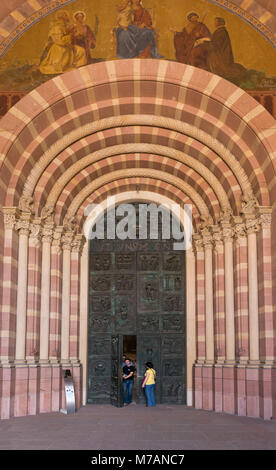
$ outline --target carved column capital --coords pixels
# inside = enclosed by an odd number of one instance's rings
[[[74,238],[74,232],[70,231],[66,231],[63,235],[61,240],[62,242],[62,246],[63,250],[67,250],[71,251],[72,247],[72,243]]]
[[[213,240],[211,232],[207,229],[203,229],[205,230],[202,233],[202,242],[205,250],[208,249],[212,249],[213,245],[212,244]]]
[[[72,252],[80,253],[82,249],[84,244],[85,238],[82,234],[77,234],[74,238],[72,242]]]
[[[20,235],[29,235],[31,222],[31,214],[30,214],[26,216],[22,215],[18,221],[17,221],[15,229],[18,230]]]
[[[62,226],[60,227],[56,227],[53,234],[53,238],[52,245],[55,249],[58,255],[59,254],[61,253],[62,235],[63,233],[63,228]]]
[[[234,237],[237,242],[239,242],[246,238],[247,235],[246,226],[244,222],[242,217],[234,217],[233,223],[233,227]]]
[[[214,247],[214,248],[217,252],[218,250],[223,248],[223,240],[221,228],[219,225],[214,225],[212,228],[212,239]]]
[[[259,222],[262,229],[269,229],[271,228],[272,218],[272,208],[270,207],[262,207],[260,206],[258,210],[259,214]]]
[[[222,224],[222,235],[224,242],[234,241],[233,240],[234,232],[233,227],[229,224]]]
[[[42,230],[42,243],[52,243],[53,237],[54,228],[53,224],[48,224],[50,225],[45,225]]]
[[[196,234],[193,237],[193,247],[195,254],[198,252],[202,252],[204,251],[203,244],[203,240],[201,236],[202,235]]]
[[[4,218],[4,224],[6,229],[16,230],[17,220],[18,222],[19,213],[18,208],[14,207],[3,207],[2,210]]]
[[[248,235],[253,233],[257,233],[260,229],[260,221],[256,218],[248,218],[245,223],[246,229]]]

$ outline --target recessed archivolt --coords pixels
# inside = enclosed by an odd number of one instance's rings
[[[39,89],[32,92],[20,103],[12,109],[3,120],[3,135],[6,127],[10,130],[10,118],[14,120],[14,133],[10,132],[9,143],[4,138],[2,146],[4,156],[11,159],[11,163],[16,166],[15,176],[12,180],[10,187],[16,188],[14,194],[18,199],[21,195],[27,175],[24,171],[26,162],[31,160],[31,150],[37,149],[36,155],[45,151],[47,132],[55,133],[55,138],[61,142],[62,138],[62,130],[61,125],[71,121],[78,128],[81,119],[88,118],[98,120],[93,111],[103,109],[106,116],[108,112],[113,117],[120,113],[120,106],[127,103],[131,104],[135,103],[134,115],[141,114],[136,108],[145,103],[149,104],[157,110],[156,115],[172,113],[177,117],[184,111],[197,124],[193,126],[197,129],[204,124],[212,124],[215,133],[219,128],[219,134],[223,132],[229,144],[234,143],[236,127],[229,132],[225,124],[226,118],[232,115],[253,133],[253,141],[250,146],[258,145],[265,158],[269,158],[269,139],[262,139],[263,135],[261,121],[262,115],[267,120],[268,113],[244,92],[217,76],[201,71],[198,78],[197,70],[192,67],[168,61],[134,59],[123,61],[124,65],[121,70],[118,60],[87,66],[52,79]],[[118,83],[127,80],[144,82],[153,81],[161,87],[166,84],[176,86],[176,94],[179,99],[161,99],[154,95],[148,98],[139,97],[129,97],[125,100],[121,95],[115,101],[111,98],[101,101],[94,100],[91,104],[91,96],[98,85],[104,86],[109,90]],[[247,173],[256,175],[256,181],[254,191],[260,199],[265,197],[265,179],[261,171],[255,172],[259,165],[253,153],[246,143],[242,141],[242,134],[239,143],[239,155],[243,153],[253,158]],[[185,96],[188,91],[196,92],[201,95],[201,100],[205,100],[205,107],[199,109],[185,102]],[[221,107],[220,118],[205,111],[207,101],[217,103]],[[51,110],[58,105],[63,105],[66,100],[71,100],[71,106],[64,106],[61,119],[55,119]],[[40,133],[36,128],[36,118],[44,114],[48,123]],[[79,109],[73,100],[74,93],[84,93],[86,98],[85,106],[81,100]],[[243,117],[242,106],[236,105],[242,97],[247,101],[249,111]],[[22,150],[23,157],[19,159],[18,166],[14,159]],[[21,145],[21,136],[25,128],[26,132],[22,139],[27,144]],[[9,199],[6,205],[17,203]],[[224,82],[227,92],[223,92]],[[262,204],[270,202],[262,200]],[[13,152],[12,145],[17,151]],[[267,126],[273,125],[269,121]],[[51,125],[54,120],[56,125]],[[255,126],[257,122],[259,129]],[[47,119],[46,114],[51,118]]]
[[[99,169],[99,171],[95,170],[93,165],[84,169],[84,170],[76,175],[62,190],[56,203],[50,200],[48,200],[48,205],[53,206],[56,204],[57,211],[61,211],[64,207],[68,207],[72,201],[83,188],[87,186],[97,178],[119,170],[127,169],[135,171],[137,168],[149,171],[155,169],[179,179],[184,183],[192,187],[202,199],[209,209],[210,214],[214,220],[217,220],[221,214],[219,202],[211,187],[207,184],[205,180],[191,169],[187,167],[183,169],[181,173],[176,169],[174,165],[169,165],[169,159],[164,158],[164,164],[162,164],[157,168],[153,165],[148,165],[149,162],[140,160],[136,165],[135,159],[130,166],[126,158],[119,156],[117,160],[117,165],[113,167],[111,163],[105,167]],[[111,172],[108,168],[112,168]]]
[[[202,178],[206,180],[216,194],[222,209],[230,208],[228,198],[222,186],[218,180],[209,169],[194,159],[183,153],[174,149],[159,145],[151,144],[125,144],[123,145],[118,145],[107,148],[85,157],[80,160],[70,167],[56,182],[48,197],[48,198],[54,206],[63,189],[79,172],[93,163],[100,161],[109,157],[128,154],[135,154],[139,159],[139,154],[147,154],[148,159],[154,162],[155,156],[156,155],[168,158],[167,163],[165,159],[163,164],[170,164],[175,166],[173,160],[180,162],[188,166],[197,172]],[[181,168],[179,164],[179,170]]]
[[[222,159],[210,149],[197,141],[174,131],[146,126],[129,126],[119,128],[106,130],[100,133],[93,134],[73,144],[61,153],[50,163],[45,172],[41,175],[34,192],[34,197],[37,207],[44,204],[47,196],[56,182],[63,174],[65,169],[91,154],[91,158],[90,163],[98,161],[98,153],[101,148],[109,148],[110,146],[134,143],[139,144],[144,143],[157,145],[160,140],[164,148],[171,149],[170,154],[170,158],[185,163],[195,169],[193,162],[197,165],[203,165],[203,169],[208,168],[213,177],[213,172],[227,194],[233,208],[239,207],[241,198],[241,189],[234,175]],[[187,156],[184,160],[177,156],[177,152]],[[149,155],[150,161],[153,157]],[[204,176],[199,170],[198,172]]]
[[[174,176],[163,172],[159,170],[151,170],[136,168],[138,169],[126,169],[113,172],[107,175],[105,175],[93,181],[81,190],[71,203],[68,208],[63,202],[59,208],[57,203],[58,213],[60,209],[60,219],[58,223],[62,223],[65,213],[69,214],[73,216],[77,213],[78,209],[85,200],[95,191],[102,186],[109,183],[123,178],[142,177],[150,178],[168,183],[179,189],[189,196],[189,197],[197,207],[198,211],[203,216],[208,217],[210,216],[208,207],[198,193],[193,187]],[[50,205],[50,201],[47,201],[47,205]]]
[[[127,201],[125,195],[132,192],[134,195],[131,200],[141,200],[141,194],[149,193],[152,196],[148,198],[148,201],[156,201],[157,205],[161,203],[161,198],[165,198],[172,203],[175,203],[183,207],[184,204],[188,204],[192,205],[193,213],[193,226],[195,230],[200,220],[200,216],[197,209],[188,196],[178,189],[167,183],[164,185],[160,186],[160,181],[144,178],[125,178],[112,183],[106,184],[91,194],[80,206],[76,214],[79,231],[81,231],[86,218],[85,213],[85,209],[91,204],[104,204],[107,197],[114,196],[119,197],[126,201]]]
[[[23,191],[23,196],[32,196],[37,183],[39,179],[50,163],[56,156],[73,143],[93,133],[110,128],[114,128],[122,126],[144,125],[170,129],[190,137],[198,141],[208,147],[222,158],[234,174],[240,185],[244,194],[253,195],[252,187],[245,172],[233,154],[221,143],[213,139],[213,137],[205,132],[189,124],[172,119],[160,116],[140,115],[128,115],[109,118],[104,119],[95,123],[91,123],[75,130],[59,140],[44,153],[37,164],[32,169],[25,183]],[[260,183],[261,199],[268,198],[267,194],[263,195],[262,186]],[[261,183],[259,172],[255,168],[256,179]],[[14,198],[16,190],[14,185],[11,189]],[[260,201],[264,206],[268,201]]]

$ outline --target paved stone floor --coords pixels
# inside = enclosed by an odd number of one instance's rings
[[[195,450],[269,450],[276,449],[276,422],[236,416],[193,409],[183,406],[158,405],[154,408],[147,408],[141,405],[132,405],[119,409],[107,405],[91,405],[81,408],[75,415],[66,415],[59,413],[42,414],[37,416],[21,417],[0,421],[0,450],[123,450]]]

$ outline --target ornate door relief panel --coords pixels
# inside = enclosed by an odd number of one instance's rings
[[[115,371],[115,357],[112,351],[112,341],[125,335],[137,335],[137,403],[142,403],[146,400],[140,386],[145,372],[145,362],[152,361],[157,372],[156,398],[157,402],[182,404],[186,403],[185,310],[185,252],[173,251],[173,243],[170,239],[164,241],[160,240],[92,240],[90,248],[89,314],[88,403],[120,403]],[[122,366],[119,360],[118,367]]]

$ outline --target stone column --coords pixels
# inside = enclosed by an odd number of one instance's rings
[[[28,262],[28,281],[27,304],[27,329],[26,352],[26,357],[28,364],[28,369],[29,373],[28,378],[28,410],[27,414],[32,415],[36,415],[39,409],[39,388],[38,384],[40,371],[38,359],[39,359],[40,335],[40,317],[41,295],[41,220],[37,217],[30,226],[30,228]]]
[[[81,394],[81,367],[79,357],[80,344],[79,341],[80,315],[80,266],[81,252],[83,245],[83,234],[77,234],[72,242],[71,265],[71,282],[70,305],[70,362],[72,366],[75,387],[76,407],[79,408],[82,399]]]
[[[49,356],[52,369],[52,404],[51,402],[52,411],[59,411],[62,406],[62,391],[60,387],[61,381],[61,368],[60,364],[61,350],[61,320],[62,310],[61,306],[62,298],[62,257],[61,240],[63,229],[63,227],[56,227],[53,234],[53,239],[51,249],[51,263],[50,286],[51,295],[50,298],[50,327],[49,350]]]
[[[271,231],[272,213],[272,207],[259,207],[258,212],[259,216],[260,230],[257,234],[258,264],[259,304],[260,355],[260,360],[262,364],[260,372],[260,381],[261,385],[260,398],[260,414],[265,419],[272,419],[274,409],[273,402],[274,396],[273,392],[274,386],[275,360],[274,355],[275,341],[275,337],[273,325],[274,321],[273,314],[274,309],[272,291],[272,235]]]
[[[254,218],[246,218],[246,226],[248,237],[248,277],[249,299],[249,362],[254,365],[259,363],[259,329],[258,306],[258,283],[257,260],[257,239],[256,232],[260,229],[259,222]]]
[[[207,228],[202,231],[205,259],[205,329],[206,351],[206,357],[204,366],[202,372],[203,398],[203,408],[209,410],[213,410],[213,377],[214,355],[214,333],[213,300],[213,274],[212,251],[212,236]]]
[[[22,213],[17,225],[19,232],[18,270],[17,295],[16,322],[16,332],[15,369],[14,402],[14,416],[24,416],[27,414],[28,406],[28,381],[29,371],[26,365],[26,352],[27,300],[28,263],[28,254],[29,232],[31,214]]]
[[[245,218],[248,237],[248,291],[249,295],[248,299],[249,305],[249,364],[246,373],[246,378],[247,384],[250,384],[250,393],[247,393],[247,415],[253,417],[260,417],[260,390],[259,343],[259,316],[258,293],[257,251],[257,238],[256,234],[260,227],[257,219],[255,215],[246,214]]]
[[[259,296],[258,300],[259,306],[260,356],[261,362],[272,366],[274,362],[274,351],[275,341],[273,329],[273,308],[272,285],[272,250],[271,241],[272,235],[271,231],[272,213],[272,207],[259,207],[258,211],[259,215],[258,219],[260,225],[260,229],[257,234],[258,266],[258,280]]]
[[[27,305],[27,330],[26,353],[26,358],[29,364],[33,364],[38,361],[39,353],[39,346],[40,316],[41,294],[41,223],[40,219],[35,219],[30,226],[30,228],[28,262],[28,282]]]
[[[205,362],[206,354],[205,321],[205,274],[204,253],[203,242],[201,236],[195,234],[193,238],[193,243],[195,252],[196,268],[196,313],[197,335],[197,364],[202,364]]]
[[[4,216],[3,265],[2,280],[2,287],[1,310],[0,316],[1,320],[1,331],[0,350],[1,364],[7,364],[14,360],[15,354],[15,342],[16,320],[17,279],[18,273],[17,269],[18,257],[18,234],[16,227],[19,214],[18,209],[14,207],[4,207],[2,209]]]
[[[222,227],[222,232],[224,241],[225,267],[225,305],[226,327],[226,364],[234,365],[235,361],[235,329],[234,306],[234,286],[233,263],[233,231],[231,225],[224,224]]]
[[[29,237],[30,215],[22,216],[17,225],[17,229],[19,230],[19,239],[18,262],[18,270],[17,293],[16,323],[16,343],[15,358],[16,362],[21,364],[25,363],[26,351],[26,326],[27,304],[27,281],[28,259],[28,241]]]
[[[18,236],[16,229],[17,221],[19,214],[18,209],[14,207],[6,207],[2,209],[4,216],[3,257],[3,271],[1,272],[2,286],[0,321],[1,327],[0,350],[1,363],[0,376],[0,419],[7,419],[14,415],[13,402],[15,374],[15,370],[13,363],[15,354],[16,309],[17,291],[17,284]]]
[[[62,255],[61,242],[63,227],[56,227],[53,235],[53,239],[51,249],[51,263],[50,288],[51,292],[50,303],[50,329],[49,352],[50,360],[52,364],[58,364],[61,356],[61,322],[62,310],[61,306],[62,300]]]
[[[66,366],[66,365],[70,366],[69,356],[70,336],[70,297],[71,275],[71,251],[74,234],[73,232],[67,232],[62,236],[63,260],[62,288],[62,312],[61,335],[61,359],[62,365]]]
[[[49,344],[50,322],[50,280],[51,258],[51,247],[54,224],[45,224],[42,233],[42,270],[41,283],[42,287],[41,294],[41,304],[40,327],[40,386],[40,412],[48,412],[52,411],[52,370],[49,359]]]
[[[234,367],[235,363],[235,328],[234,305],[234,287],[233,264],[233,231],[231,225],[226,223],[222,223],[222,232],[224,241],[225,267],[225,307],[226,329],[226,358],[223,370],[223,411],[230,413],[235,413],[235,371]]]
[[[70,308],[70,360],[72,363],[79,362],[79,337],[80,303],[80,266],[81,252],[83,245],[83,235],[78,233],[75,237],[72,243],[71,264],[71,290],[70,299],[71,303]]]
[[[205,328],[205,278],[204,255],[204,251],[202,239],[201,235],[195,234],[193,238],[193,245],[195,254],[196,272],[196,362],[194,368],[194,381],[195,387],[194,404],[195,408],[201,409],[203,405],[202,373],[202,367],[204,363],[206,355]]]
[[[79,340],[80,344],[80,361],[82,365],[82,371],[83,375],[82,377],[83,389],[82,402],[85,406],[87,402],[87,366],[88,344],[88,313],[89,291],[89,241],[86,241],[81,254],[80,286],[80,336]]]
[[[212,251],[212,237],[209,231],[203,234],[203,241],[205,257],[205,328],[206,350],[206,356],[205,363],[213,365],[214,363],[214,329],[213,306],[213,274]]]
[[[247,236],[245,224],[243,222],[241,217],[235,217],[234,222],[234,253],[235,267],[234,271],[235,287],[235,320],[236,346],[237,356],[239,357],[238,362],[241,364],[247,364],[248,360],[249,348],[248,311],[248,257]]]
[[[215,336],[214,340],[215,344],[215,357],[216,363],[224,364],[225,358],[225,284],[224,259],[224,248],[221,230],[220,226],[212,226],[213,240],[213,261],[214,291],[214,314],[215,320],[214,322]]]
[[[214,339],[215,355],[214,378],[214,407],[216,411],[221,412],[223,409],[222,377],[223,368],[222,367],[225,361],[225,283],[224,260],[224,249],[221,230],[220,226],[217,225],[212,227],[213,241],[214,248],[213,249],[213,262],[214,270],[213,268],[214,282]]]
[[[236,375],[237,413],[241,416],[245,416],[247,412],[246,401],[246,366],[248,362],[249,340],[248,313],[248,268],[247,237],[245,225],[241,217],[234,217],[234,222],[233,226],[234,232],[234,253],[235,267],[234,271],[235,287],[235,320],[236,342],[236,349],[238,358],[236,366]]]
[[[187,344],[186,348],[187,364],[187,406],[193,406],[194,403],[193,398],[194,389],[193,384],[193,366],[196,360],[196,287],[195,264],[195,256],[193,251],[194,250],[190,249],[186,251],[186,274],[187,272],[186,281],[186,307],[187,317],[186,332]]]
[[[41,296],[41,306],[40,329],[40,363],[49,364],[49,334],[50,312],[50,279],[51,257],[51,246],[53,234],[53,224],[47,225],[43,228],[42,237],[42,268],[41,283],[42,287]]]

